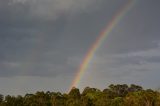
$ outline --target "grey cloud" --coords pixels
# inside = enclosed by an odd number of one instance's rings
[[[1,48],[1,56],[2,60],[18,61],[27,64],[23,61],[26,61],[35,64],[33,67],[32,64],[28,65],[29,68],[31,70],[28,75],[31,75],[31,73],[34,69],[39,70],[38,75],[44,75],[41,71],[48,67],[44,65],[51,63],[58,66],[59,65],[63,67],[64,66],[66,70],[73,70],[69,72],[74,72],[87,51],[95,40],[100,31],[105,27],[107,22],[109,22],[112,17],[123,4],[125,1],[116,3],[112,1],[101,1],[105,4],[98,4],[103,6],[95,11],[86,12],[85,10],[87,10],[95,5],[96,1],[89,1],[91,0],[83,1],[75,1],[69,0],[64,2],[63,0],[56,1],[52,0],[42,1],[43,0],[37,1],[38,0],[32,1],[31,0],[25,1],[18,0],[13,3],[9,5],[3,6],[3,8],[8,8],[2,11],[7,15],[12,17],[4,17],[3,21],[4,25],[0,27],[6,29],[1,31]],[[157,46],[152,40],[158,39],[157,35],[153,34],[154,38],[150,40],[150,35],[144,35],[147,33],[145,32],[149,27],[147,21],[149,22],[150,16],[143,21],[140,17],[143,15],[148,16],[148,14],[142,12],[147,11],[142,9],[141,11],[135,13],[136,9],[135,8],[130,12],[133,13],[124,17],[125,23],[123,21],[116,26],[110,34],[111,34],[106,40],[98,52],[103,53],[107,54],[108,53],[118,53],[137,50],[141,49],[150,48]],[[125,64],[141,64],[140,58],[123,58],[119,57],[115,58],[114,57],[109,59],[110,61],[102,64],[109,64],[110,68],[111,66],[115,67]],[[59,13],[59,12],[64,11],[69,15],[72,10],[76,11],[74,16],[72,18],[68,18],[68,15]],[[129,20],[133,18],[138,18],[139,25],[137,26],[140,28],[136,28],[137,25],[132,21]],[[54,18],[50,20],[42,17],[51,17],[55,15],[56,21]],[[65,70],[63,68],[61,72],[59,68],[54,73],[61,73]],[[38,65],[40,61],[47,61],[44,64]],[[46,52],[52,52],[54,54],[46,55]],[[57,11],[55,14],[51,14],[52,10]],[[143,26],[146,29],[142,31],[138,29],[143,29]],[[154,11],[155,9],[153,8],[149,11]],[[136,5],[137,9],[141,6]],[[154,17],[157,14],[152,13]],[[35,19],[34,18],[35,16],[39,16]],[[34,60],[29,58],[34,57]],[[103,48],[105,44],[107,47]],[[141,23],[147,23],[144,25]],[[119,27],[123,25],[125,27]],[[79,57],[76,59],[73,57]],[[112,3],[113,7],[110,6]],[[45,8],[40,8],[43,6]],[[47,8],[49,10],[46,12]],[[156,30],[155,28],[151,30]],[[75,65],[70,65],[73,63]],[[55,55],[54,53],[57,52]],[[101,66],[101,64],[98,65]]]
[[[45,0],[0,0],[0,15],[1,13],[0,22],[0,76],[11,79],[16,76],[24,76],[41,77],[39,79],[46,77],[55,79],[59,77],[69,76],[70,80],[65,79],[70,83],[88,50],[96,40],[98,36],[104,29],[112,19],[115,16],[128,0],[122,0],[120,1],[114,0]],[[160,22],[159,5],[159,1],[155,0],[137,0],[137,1],[133,8],[128,11],[115,26],[95,53],[83,78],[83,83],[91,84],[103,87],[104,83],[115,82],[136,82],[139,80],[143,79],[143,82],[148,81],[148,82],[158,80],[153,77],[159,75],[159,54],[160,50],[159,43],[160,36],[159,35]],[[53,83],[56,86],[62,87],[55,82]],[[151,79],[147,78],[150,74],[153,78]],[[152,84],[145,84],[150,85]]]
[[[44,63],[32,62],[33,63],[29,62],[30,63],[26,62],[20,62],[22,63],[15,62],[11,62],[3,63],[3,65],[1,61],[1,67],[0,76],[2,77],[6,77],[23,76],[41,76],[45,77],[45,76],[49,77],[53,77],[61,75],[65,72],[66,72],[65,75],[69,74],[74,71],[71,70],[74,70],[74,67],[69,66],[64,64],[62,65],[58,65],[60,64],[56,65],[53,61],[52,63],[42,62]]]
[[[152,2],[148,0],[147,1],[139,0],[141,1],[137,1],[133,8],[131,9],[125,14],[121,20],[112,31],[108,36],[105,42],[104,41],[103,50],[102,50],[103,52],[106,48],[106,52],[104,53],[111,53],[109,54],[118,53],[123,53],[133,51],[145,50],[156,47],[157,45],[152,41],[158,40],[160,39],[159,32],[160,22],[158,21],[160,17],[160,15],[157,8],[159,7],[159,1],[154,0]],[[135,20],[132,20],[133,19]],[[133,21],[130,21],[131,20]]]
[[[13,95],[25,95],[27,93],[34,93],[38,91],[52,91],[56,92],[61,91],[59,92],[64,92],[68,90],[68,85],[71,83],[67,82],[71,80],[72,79],[68,76],[64,76],[52,77],[47,78],[49,77],[44,77],[28,76],[19,76],[15,77],[4,78],[0,77],[1,89],[0,88],[1,94],[8,95],[8,94]],[[55,87],[55,84],[59,84],[57,85]]]
[[[100,76],[101,78],[105,77],[114,79],[118,79],[122,81],[122,79],[127,79],[136,78],[140,80],[146,77],[145,76],[145,75],[149,75],[158,74],[160,66],[159,67],[160,61],[160,56],[159,51],[160,49],[158,45],[160,43],[157,43],[157,45],[155,48],[151,48],[147,50],[143,50],[131,52],[116,54],[98,55],[100,54],[95,55],[90,64],[87,71],[89,71],[86,73],[92,73],[94,77],[92,78],[97,78],[97,76]]]
[[[51,20],[56,19],[60,16],[64,14],[69,13],[68,15],[72,15],[78,12],[84,11],[83,12],[89,11],[89,10],[91,7],[96,5],[102,1],[103,0],[98,1],[94,0],[44,0],[46,1],[42,0],[12,0],[14,1],[10,2],[10,5],[28,5],[30,11],[29,11],[31,16],[34,17],[49,20],[47,19]]]

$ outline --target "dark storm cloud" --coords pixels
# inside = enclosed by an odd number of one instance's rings
[[[151,49],[137,51],[124,53],[115,54],[103,55],[96,55],[96,56],[93,60],[90,67],[92,67],[89,69],[90,73],[94,73],[98,70],[101,76],[106,77],[104,76],[111,77],[112,79],[116,79],[118,78],[119,80],[124,78],[131,79],[135,77],[140,77],[136,79],[141,79],[145,80],[146,77],[144,76],[156,76],[159,72],[160,65],[159,67],[160,61],[160,53],[159,55],[160,50],[159,43],[155,43],[157,44],[155,48],[149,48]],[[151,80],[155,80],[154,78]],[[133,80],[134,82],[134,79]]]
[[[128,0],[87,0],[16,0],[0,0],[0,73],[0,77],[23,76],[28,76],[53,77],[57,80],[57,76],[69,76],[71,78],[76,71],[83,58],[88,50],[95,41],[98,36],[104,29],[113,17],[124,5]],[[114,28],[103,43],[98,49],[94,56],[95,57],[91,62],[91,71],[89,71],[96,79],[98,75],[106,80],[107,78],[119,80],[124,79],[131,82],[135,77],[141,79],[146,79],[146,76],[157,76],[159,66],[160,58],[159,51],[160,53],[159,44],[160,38],[159,34],[160,22],[159,6],[160,2],[157,0],[137,0],[133,8],[128,11]],[[98,78],[96,84],[99,81]]]
[[[147,1],[140,0],[140,1],[137,0],[137,1],[132,9],[131,9],[124,15],[122,19],[119,23],[113,30],[109,35],[107,39],[105,44],[107,49],[107,52],[112,54],[113,53],[119,53],[130,52],[138,50],[154,48],[157,45],[153,42],[160,39],[159,32],[160,22],[158,21],[160,17],[158,10],[160,2],[155,0],[151,1],[147,0]]]
[[[67,91],[69,85],[72,81],[75,74],[86,53],[101,32],[124,5],[129,0],[61,0],[0,0],[0,76],[1,92],[6,94],[8,92],[18,94],[21,92],[43,90],[51,90],[55,89]],[[159,73],[160,65],[159,67],[160,59],[160,33],[159,29],[160,27],[159,0],[137,0],[134,6],[125,14],[95,53],[84,76],[85,80],[81,79],[83,83],[81,84],[86,86],[94,85],[98,88],[106,87],[105,83],[137,83],[142,83],[146,86],[152,87],[159,86]],[[10,88],[14,89],[16,90],[11,90]]]
[[[78,1],[66,0],[68,1],[58,0],[60,1],[54,0],[48,0],[44,2],[43,0],[34,0],[36,1],[28,0],[10,0],[6,1],[1,1],[1,9],[0,13],[2,16],[0,19],[0,38],[1,50],[0,54],[1,62],[1,66],[0,76],[13,76],[28,75],[35,76],[33,75],[40,76],[54,76],[60,73],[65,73],[63,72],[70,73],[75,71],[77,65],[76,66],[68,65],[69,58],[74,55],[83,53],[89,48],[81,49],[79,46],[83,47],[85,44],[81,46],[81,42],[87,37],[82,38],[80,42],[74,35],[80,33],[76,29],[70,22],[73,16],[73,19],[77,16],[73,14],[83,13],[88,7],[88,13],[93,9],[89,10],[92,6],[91,5],[93,2],[93,6],[95,1],[86,0]],[[72,28],[69,32],[66,28],[68,27]],[[87,39],[86,38],[85,42],[92,42]],[[80,22],[76,23],[79,24]],[[81,35],[76,36],[82,36]]]

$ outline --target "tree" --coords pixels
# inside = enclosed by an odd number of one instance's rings
[[[2,96],[4,95],[0,94],[0,103],[3,102],[4,97]]]
[[[128,106],[154,106],[156,100],[156,96],[157,97],[155,92],[151,91],[146,91],[148,90],[144,91],[131,92],[126,96],[124,102],[125,100],[125,105]]]
[[[123,106],[124,104],[123,98],[121,97],[117,97],[113,99],[112,98],[111,105],[112,106]]]
[[[97,103],[96,102],[101,95],[102,93],[99,89],[87,87],[83,90],[81,98],[83,106],[93,106]]]
[[[68,99],[59,92],[55,93],[54,91],[52,94],[51,92],[51,106],[66,106],[66,101]]]
[[[102,91],[104,92],[108,92],[109,93],[113,96],[111,97],[123,97],[127,95],[129,87],[128,89],[128,85],[125,84],[121,85],[119,84],[115,85],[111,84],[109,87],[109,89]],[[107,91],[107,90],[108,90],[109,91]]]
[[[120,85],[121,84],[113,85],[115,84],[111,84],[108,88],[104,89],[103,92],[96,88],[94,88],[86,87],[81,94],[78,88],[73,87],[69,93],[67,94],[62,94],[59,92],[52,92],[46,91],[48,92],[39,91],[34,94],[26,94],[24,97],[20,95],[16,96],[11,96],[9,95],[5,96],[5,99],[3,99],[3,95],[0,95],[0,106],[160,106],[160,93],[151,89],[147,89],[145,90],[140,86],[132,84],[129,88],[128,85],[124,84]]]
[[[69,93],[68,96],[66,103],[67,106],[80,106],[81,102],[80,104],[81,100],[80,102],[81,97],[79,89],[78,89],[74,87],[73,87]]]
[[[141,86],[133,84],[131,84],[128,90],[130,91],[128,92],[131,92],[142,91],[143,89]]]
[[[80,93],[79,89],[78,89],[74,87],[73,87],[69,93],[70,94],[68,94],[70,98],[79,99],[80,99]]]
[[[112,99],[110,99],[109,95],[108,97],[108,93],[105,92],[101,93],[101,94],[98,98],[95,103],[95,106],[110,106],[112,101]]]

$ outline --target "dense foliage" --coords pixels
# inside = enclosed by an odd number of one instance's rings
[[[111,84],[110,86],[102,91],[98,89],[94,88],[86,87],[81,94],[78,88],[73,87],[71,90],[68,94],[63,94],[59,92],[37,92],[34,94],[27,94],[24,96],[12,96],[8,95],[4,97],[3,95],[0,95],[0,106],[160,106],[160,93],[156,91],[154,91],[150,89],[144,90],[141,86],[135,85],[133,84],[129,86],[125,84],[121,85],[119,84],[115,85]]]

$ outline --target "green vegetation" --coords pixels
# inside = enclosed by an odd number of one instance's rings
[[[79,90],[80,89],[73,87],[71,90],[68,94],[63,94],[59,92],[37,92],[34,94],[27,94],[24,96],[12,96],[8,95],[4,97],[3,95],[0,95],[0,106],[160,106],[160,93],[157,91],[156,91],[149,89],[144,90],[141,86],[135,85],[133,84],[129,86],[125,84],[121,85],[119,84],[115,85],[111,84],[110,86],[102,91],[98,89],[94,88],[86,87],[81,94]]]

